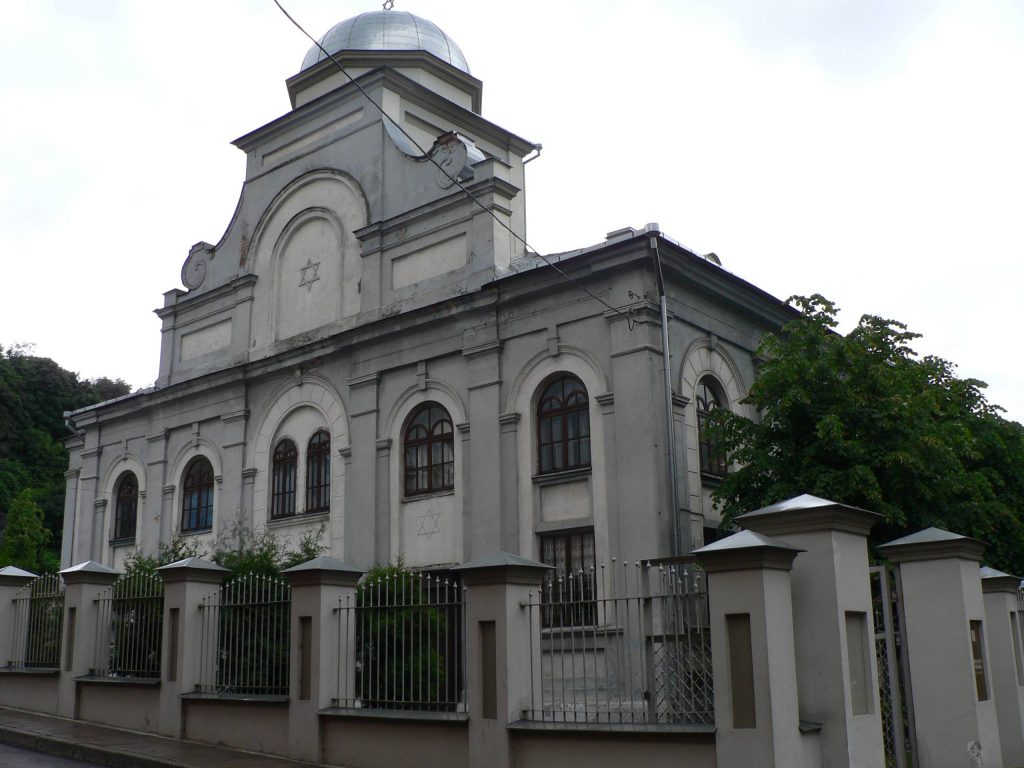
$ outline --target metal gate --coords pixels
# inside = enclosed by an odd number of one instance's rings
[[[878,674],[884,749],[887,768],[916,768],[916,744],[913,723],[913,711],[906,643],[902,630],[902,595],[898,567],[876,566],[870,569],[870,578],[875,632],[874,637]]]

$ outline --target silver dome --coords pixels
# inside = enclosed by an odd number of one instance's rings
[[[469,65],[458,45],[432,22],[407,12],[390,10],[363,13],[334,25],[319,41],[320,45],[332,55],[344,50],[424,50],[469,74]],[[301,72],[327,57],[319,47],[314,45],[308,51],[302,63]]]

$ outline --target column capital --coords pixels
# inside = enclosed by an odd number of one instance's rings
[[[546,571],[552,570],[552,566],[548,565],[504,551],[500,551],[455,567],[451,569],[462,575],[463,581],[467,586],[505,583],[535,586],[540,584]]]
[[[948,559],[960,559],[980,561],[987,546],[985,542],[941,529],[932,527],[879,546],[878,549],[894,563]]]
[[[284,570],[283,574],[293,588],[297,587],[327,585],[332,586],[355,587],[364,573],[364,569],[356,568],[329,556],[321,556]]]
[[[872,526],[882,517],[878,513],[807,494],[803,494],[739,516],[735,520],[744,528],[770,536],[821,531],[841,531],[864,536],[868,535]]]
[[[789,545],[748,529],[693,551],[706,573],[761,569],[790,571],[795,557],[804,550]]]

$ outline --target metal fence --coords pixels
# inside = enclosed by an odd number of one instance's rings
[[[287,696],[289,692],[289,653],[291,590],[286,580],[257,574],[246,574],[229,581],[216,591],[204,597],[200,606],[202,618],[199,679],[196,688],[201,693],[244,697]]]
[[[8,668],[44,670],[59,669],[64,608],[64,584],[59,574],[44,574],[22,588],[13,599],[15,604],[11,658],[7,660]]]
[[[99,677],[149,679],[160,677],[164,587],[162,579],[155,574],[131,573],[122,576],[97,598],[96,655],[92,674]]]
[[[611,565],[563,576],[549,574],[541,588],[529,597],[533,669],[531,680],[531,708],[523,712],[526,719],[561,724],[594,723],[627,725],[660,724],[714,724],[710,631],[703,575],[693,564],[660,565],[619,563],[613,558]]]
[[[358,586],[354,603],[351,597],[341,599],[337,609],[339,658],[336,707],[449,712],[466,712],[465,677],[465,656],[464,587],[451,578],[392,569],[387,572],[364,579]]]

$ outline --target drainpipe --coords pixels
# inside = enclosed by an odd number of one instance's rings
[[[679,495],[676,471],[677,466],[675,436],[673,422],[672,379],[668,324],[667,299],[658,243],[658,235],[656,233],[648,239],[656,269],[659,296],[662,350],[663,350],[663,376],[667,442],[668,472],[670,484],[672,511],[672,544],[671,555],[676,556],[682,554],[679,525]],[[647,225],[650,230],[652,225]]]

